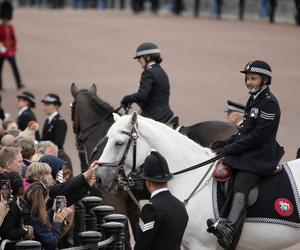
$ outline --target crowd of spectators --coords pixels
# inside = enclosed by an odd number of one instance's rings
[[[36,121],[28,121],[26,126],[23,130],[19,130],[18,121],[5,118],[5,114],[0,127],[0,179],[1,183],[0,190],[1,197],[0,202],[0,239],[2,246],[5,245],[5,249],[15,249],[16,242],[26,239],[33,239],[41,242],[43,249],[53,250],[53,249],[70,247],[73,243],[62,239],[69,235],[71,231],[74,217],[74,210],[73,205],[93,190],[96,181],[95,172],[99,162],[95,162],[90,165],[87,171],[77,176],[73,177],[71,162],[65,161],[70,158],[52,141],[48,140],[36,140],[36,134],[38,126]],[[56,205],[56,196],[64,196],[66,201],[63,209],[57,209]],[[17,95],[17,99],[24,98]]]
[[[179,0],[133,0],[129,1],[123,0],[115,1],[117,0],[75,0],[71,1],[63,0],[18,0],[18,6],[46,7],[55,9],[60,8],[65,8],[71,4],[74,9],[85,9],[89,8],[98,9],[116,8],[125,9],[129,6],[135,14],[141,13],[148,9],[154,14],[156,14],[161,10],[167,10],[175,15],[180,15],[185,11],[187,11],[191,8],[195,17],[199,16],[201,11],[206,11],[208,7],[212,15],[213,15],[220,20],[225,9],[230,9],[230,13],[234,14],[235,10],[238,19],[243,20],[245,15],[249,9],[249,5],[257,4],[257,15],[264,19],[268,19],[271,23],[275,22],[275,15],[279,8],[279,0],[261,0],[255,1],[238,0],[235,7],[227,7],[233,5],[233,1],[217,0],[208,1],[196,0],[189,1]],[[300,0],[294,0],[295,13],[291,13],[295,18],[296,24],[300,25]]]

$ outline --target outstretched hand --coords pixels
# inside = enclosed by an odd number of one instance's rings
[[[83,173],[84,177],[87,182],[91,187],[95,184],[96,180],[96,170],[98,167],[100,163],[99,161],[95,161],[89,166],[88,170]]]

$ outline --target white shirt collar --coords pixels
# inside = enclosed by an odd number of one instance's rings
[[[150,67],[156,63],[157,62],[151,62],[149,63],[148,63],[146,67],[147,69],[150,68],[152,68]]]
[[[18,113],[19,116],[26,110],[28,109],[27,105],[26,107],[21,108]]]
[[[48,122],[49,124],[58,113],[56,110],[55,112],[54,112],[49,116],[48,117]]]
[[[168,188],[160,188],[162,189],[155,190],[155,191],[151,193],[151,198],[158,194],[159,193],[164,191],[168,191]]]
[[[262,91],[264,91],[267,87],[268,86],[264,86],[258,93],[253,96],[254,99],[256,99]]]

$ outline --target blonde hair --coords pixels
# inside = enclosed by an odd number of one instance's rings
[[[48,164],[39,162],[32,162],[28,167],[26,172],[26,176],[27,180],[32,181],[41,181],[45,175],[51,174],[52,170],[50,166]]]

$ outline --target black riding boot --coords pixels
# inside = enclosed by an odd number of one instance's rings
[[[239,192],[234,194],[231,209],[226,222],[221,222],[217,223],[216,221],[212,219],[208,219],[207,222],[208,227],[207,232],[212,233],[218,238],[218,242],[223,248],[228,249],[232,249],[231,247],[235,234],[243,223],[246,211],[246,198],[244,194]]]

